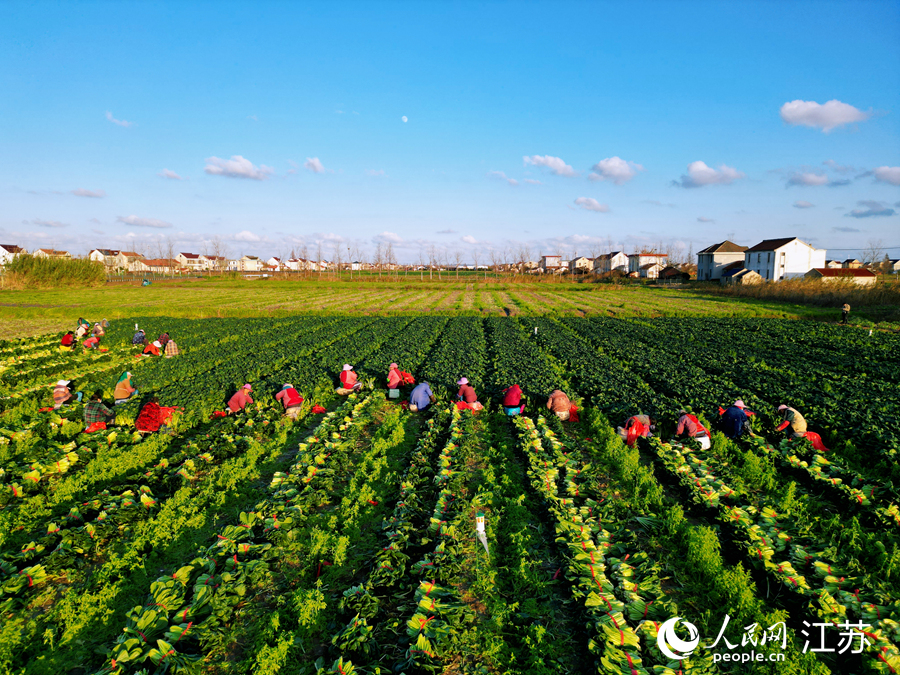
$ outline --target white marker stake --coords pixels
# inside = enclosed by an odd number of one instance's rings
[[[489,553],[488,542],[487,544],[485,529],[485,517],[483,513],[479,511],[476,516],[476,534],[479,540],[484,546],[486,553]]]

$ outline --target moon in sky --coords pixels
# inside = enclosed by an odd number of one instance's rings
[[[406,123],[408,120],[407,116],[402,116],[401,118],[402,122]]]

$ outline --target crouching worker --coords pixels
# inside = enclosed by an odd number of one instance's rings
[[[115,413],[103,404],[103,399],[102,390],[96,390],[84,408],[84,421],[86,426],[85,433],[92,433],[95,431],[106,429],[107,423],[112,423],[115,419]]]
[[[749,415],[742,400],[738,399],[729,407],[723,411],[720,409],[722,431],[727,438],[734,439],[744,435],[752,435],[752,430]]]
[[[412,390],[409,400],[409,410],[414,412],[425,410],[430,404],[435,402],[435,397],[430,389],[430,385],[427,381],[423,381]]]
[[[710,438],[709,431],[701,424],[696,416],[686,410],[682,409],[679,413],[678,425],[676,431],[676,436],[690,438],[696,440],[700,445],[702,449],[710,449]]]
[[[807,435],[807,423],[804,417],[796,410],[784,404],[778,406],[777,410],[781,416],[782,422],[775,430],[782,431],[790,428],[787,434],[790,439],[802,438]]]
[[[92,336],[83,341],[82,346],[85,353],[89,350],[97,349],[99,348],[100,338],[96,336]]]
[[[626,419],[623,425],[617,428],[617,434],[629,447],[633,447],[638,437],[648,438],[653,436],[652,432],[656,430],[656,419],[648,415],[639,414],[630,417]]]
[[[74,347],[75,341],[75,336],[73,331],[68,331],[62,338],[60,343],[61,349],[65,349],[70,350]]]
[[[474,411],[478,411],[483,409],[483,405],[478,402],[476,393],[466,377],[462,377],[457,383],[460,387],[457,394],[458,402],[457,407],[461,409],[470,409]]]
[[[358,381],[358,377],[350,364],[344,364],[341,372],[339,378],[341,386],[337,390],[337,394],[345,395],[360,389],[362,385]]]
[[[242,388],[237,391],[229,400],[226,410],[227,414],[233,414],[244,410],[248,404],[253,403],[253,400],[249,394],[252,390],[251,384],[245,384]]]
[[[135,428],[142,433],[166,432],[168,428],[167,426],[173,413],[178,407],[164,407],[159,405],[158,398],[154,395],[149,398],[142,408],[135,422]]]
[[[284,415],[296,421],[300,413],[302,404],[304,400],[295,389],[292,384],[285,383],[281,391],[278,392],[275,397],[278,401],[282,402],[285,410]]]
[[[68,380],[59,380],[55,386],[52,394],[54,403],[53,408],[59,410],[62,406],[82,401],[82,392],[74,392],[72,381]]]
[[[138,389],[133,386],[131,380],[132,375],[128,370],[121,375],[116,384],[114,392],[114,406],[122,405],[138,393]]]
[[[160,356],[161,352],[162,344],[158,341],[154,341],[154,342],[147,344],[144,349],[141,355]]]
[[[522,390],[518,384],[514,384],[503,390],[504,397],[502,403],[505,413],[509,416],[516,416],[524,412],[524,405],[521,401],[522,397]]]
[[[391,399],[399,398],[399,389],[402,383],[402,376],[398,364],[396,362],[389,364],[389,372],[387,378],[388,394]]]
[[[570,416],[570,412],[572,405],[571,401],[565,393],[558,389],[553,391],[547,401],[546,408],[555,414],[561,421],[568,421]]]

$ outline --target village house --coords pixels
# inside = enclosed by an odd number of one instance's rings
[[[36,250],[33,254],[35,257],[50,258],[71,258],[69,251],[40,248]]]
[[[857,259],[847,259],[842,262],[841,267],[844,269],[859,269],[863,267],[863,265],[861,261]]]
[[[593,268],[593,261],[589,258],[583,256],[579,256],[569,261],[568,268],[569,273],[574,274],[583,274],[591,272]]]
[[[245,255],[238,261],[240,267],[240,271],[261,271],[263,263],[257,256]]]
[[[106,267],[112,269],[117,268],[117,257],[119,253],[119,250],[103,249],[94,249],[90,251],[88,258],[92,261],[101,263]]]
[[[539,269],[544,273],[557,273],[561,269],[562,259],[560,255],[542,255],[540,258]]]
[[[133,271],[138,272],[166,274],[171,273],[175,268],[179,267],[180,263],[177,259],[152,259],[140,258],[134,262]]]
[[[207,255],[203,255],[204,263],[204,269],[209,270],[224,270],[228,265],[228,260],[225,256]]]
[[[816,268],[824,268],[826,251],[822,249],[816,249],[795,237],[765,240],[745,251],[744,267],[759,274],[762,279],[768,281],[779,281],[783,279],[802,277],[810,270]]]
[[[0,267],[5,265],[18,255],[26,253],[26,250],[19,246],[7,244],[2,244],[0,247]]]
[[[628,257],[623,251],[616,251],[601,255],[593,259],[593,271],[598,274],[604,274],[616,271],[620,271],[624,273],[628,271]]]
[[[825,268],[815,268],[806,273],[805,278],[815,280],[820,280],[824,282],[851,282],[860,285],[871,285],[875,283],[877,279],[877,275],[869,269],[851,268],[833,269]]]
[[[683,283],[689,281],[691,277],[690,271],[686,271],[683,267],[667,266],[659,272],[658,278],[661,280]]]
[[[666,264],[667,255],[663,253],[658,253],[650,251],[644,251],[637,253],[628,255],[628,272],[636,272],[640,275],[640,270],[646,265],[654,263],[658,264],[661,270]]]
[[[653,279],[657,279],[660,273],[663,269],[663,266],[657,262],[650,262],[641,266],[638,271],[639,278]]]
[[[748,247],[736,244],[727,240],[711,245],[697,253],[697,281],[704,281],[720,280],[726,267],[737,262],[743,267],[744,254]]]
[[[181,252],[175,258],[181,268],[192,270],[201,270],[205,268],[205,258],[199,254]]]
[[[829,269],[839,269],[843,267],[841,261],[831,260],[825,260],[825,267]]]
[[[757,272],[747,269],[742,262],[737,262],[729,265],[723,270],[720,280],[723,285],[730,284],[743,284],[747,285],[760,283],[764,280]]]
[[[128,251],[119,251],[116,257],[116,263],[115,267],[133,272],[138,271],[144,271],[139,268],[139,263],[144,257],[143,255],[136,252]]]

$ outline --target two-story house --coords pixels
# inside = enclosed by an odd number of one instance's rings
[[[744,267],[759,274],[764,281],[778,281],[784,279],[802,277],[812,269],[825,267],[825,250],[815,248],[795,237],[765,240],[745,251]]]
[[[727,240],[711,245],[697,253],[697,281],[721,280],[725,268],[734,263],[744,261],[744,254],[748,247],[736,244]]]

